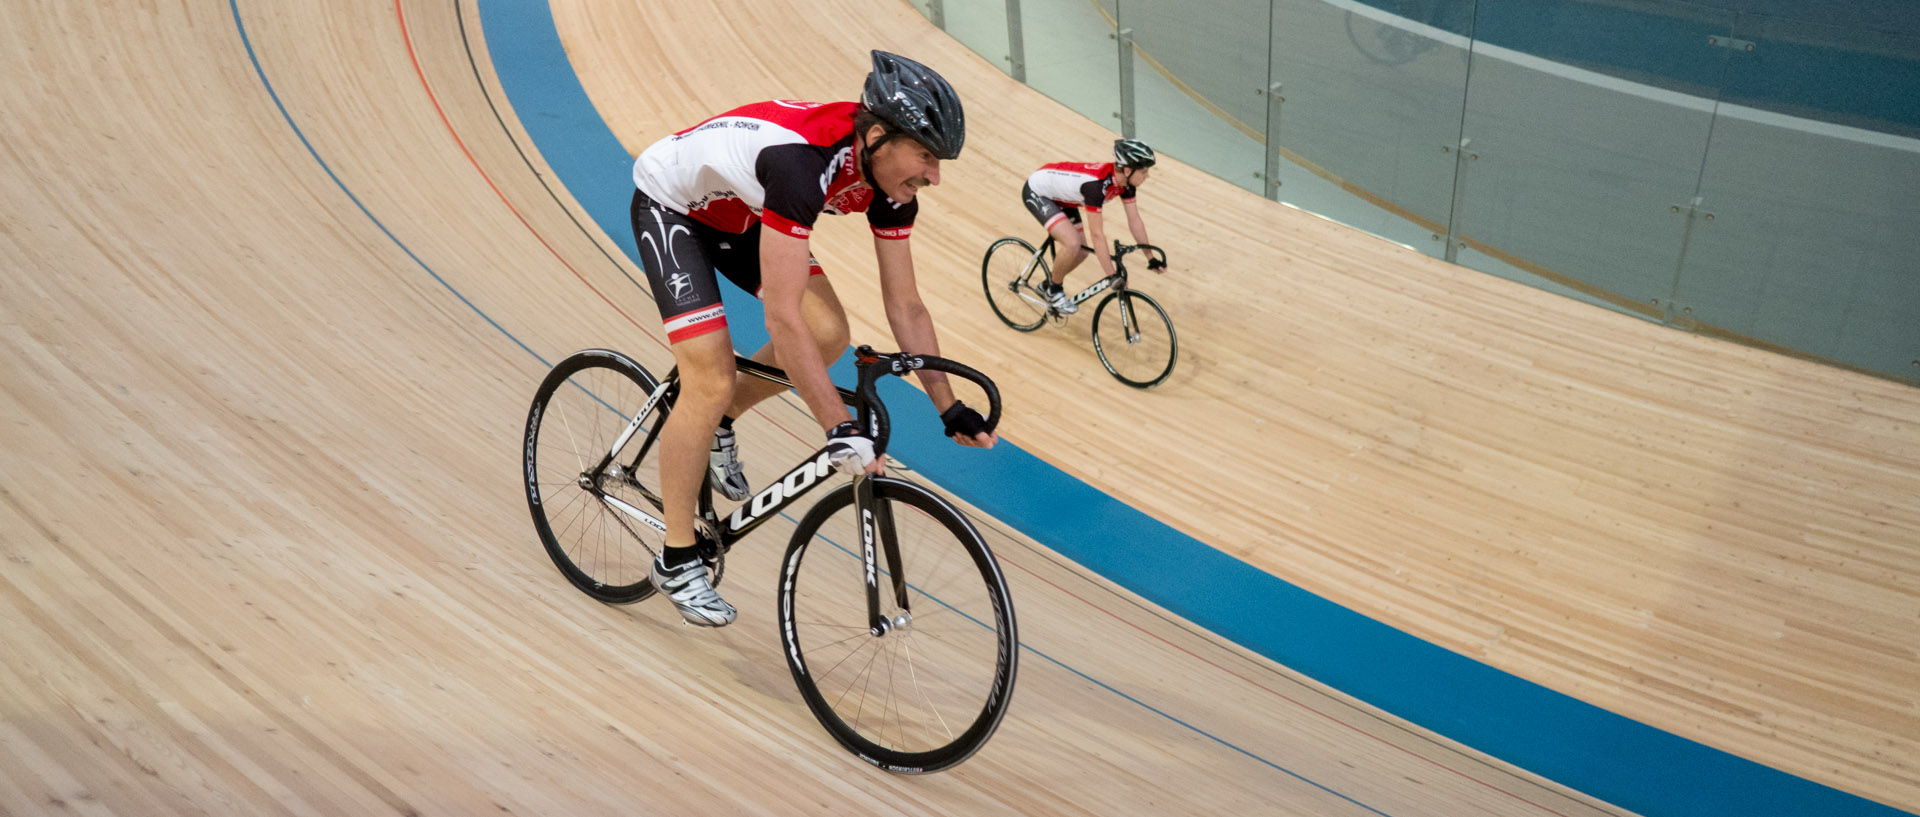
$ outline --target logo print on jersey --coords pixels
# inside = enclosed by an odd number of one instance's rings
[[[874,191],[869,188],[857,188],[843,191],[832,198],[824,207],[827,212],[842,215],[865,210],[873,197]]]
[[[852,149],[850,146],[841,148],[830,161],[820,177],[820,189],[824,195],[829,189],[830,183],[841,171],[851,157]]]
[[[685,303],[692,292],[692,284],[690,274],[683,271],[674,273],[667,281],[667,285],[676,303]]]

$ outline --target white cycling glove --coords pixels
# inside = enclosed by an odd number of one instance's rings
[[[837,471],[850,476],[857,476],[865,472],[867,468],[875,459],[875,443],[853,420],[841,423],[829,432],[829,439],[825,450],[829,460]]]

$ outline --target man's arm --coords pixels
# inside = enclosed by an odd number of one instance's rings
[[[1088,238],[1087,250],[1093,254],[1103,270],[1103,276],[1111,276],[1115,273],[1114,263],[1111,257],[1112,249],[1104,230],[1102,211],[1094,210],[1086,210],[1083,215],[1084,224]]]
[[[880,274],[884,307],[891,332],[903,352],[938,356],[939,350],[934,324],[918,292],[909,239],[887,239],[875,235],[875,248]],[[944,415],[956,400],[946,373],[919,370],[915,373],[935,406]],[[981,433],[970,438],[954,437],[963,445],[986,448],[991,447],[998,437],[992,433]]]
[[[780,366],[790,376],[796,390],[808,406],[824,430],[830,430],[840,423],[852,419],[831,381],[812,334],[802,315],[801,302],[810,273],[808,240],[773,230],[761,230],[760,255],[762,278],[762,294],[767,328]]]
[[[1137,202],[1130,200],[1122,200],[1128,216],[1130,229],[1136,244],[1151,244],[1143,220],[1138,211]],[[1164,273],[1171,270],[1169,266],[1164,265],[1153,270],[1157,273]],[[1149,263],[1149,268],[1153,268],[1153,262],[1159,260],[1156,255]]]
[[[1135,244],[1151,244],[1146,229],[1135,200],[1123,200],[1123,205],[1128,218],[1130,230]]]

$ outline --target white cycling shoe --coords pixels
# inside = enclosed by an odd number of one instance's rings
[[[655,587],[671,601],[688,624],[706,627],[720,627],[731,623],[736,619],[737,611],[717,593],[709,579],[709,571],[704,562],[696,558],[685,564],[668,567],[661,562],[664,554],[653,561],[650,576]]]
[[[1041,293],[1046,296],[1053,309],[1063,315],[1069,315],[1077,313],[1077,304],[1070,300],[1062,286],[1049,282],[1042,285],[1040,289]]]

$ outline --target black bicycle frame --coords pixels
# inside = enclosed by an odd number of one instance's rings
[[[991,381],[970,367],[937,357],[906,354],[881,354],[866,346],[856,349],[857,389],[836,388],[844,404],[855,410],[858,421],[874,439],[876,460],[884,455],[890,432],[890,419],[874,385],[881,375],[904,375],[922,369],[953,374],[982,385],[990,401],[988,429],[996,427],[1001,408],[998,393]],[[723,552],[826,479],[834,470],[824,446],[799,465],[749,498],[723,520],[716,515],[708,490],[700,493],[699,516],[712,526]],[[893,625],[879,613],[879,555],[884,554],[897,606],[909,610],[907,590],[890,507],[874,503],[872,478],[864,474],[854,478],[855,504],[860,523],[868,608],[874,635],[883,635]],[[677,397],[679,382],[676,366],[667,375],[598,465],[582,477],[583,484],[596,485],[658,403],[670,411]],[[785,371],[736,355],[735,364],[741,372],[790,388],[793,384]],[[618,511],[664,533],[664,519],[596,489],[597,497]],[[625,471],[634,471],[656,441],[665,422],[653,422]],[[641,487],[642,493],[657,506],[663,499]]]
[[[1069,299],[1072,304],[1079,304],[1110,288],[1126,289],[1128,274],[1123,261],[1125,255],[1136,250],[1145,252],[1158,253],[1164,258],[1164,252],[1155,246],[1145,244],[1125,245],[1115,240],[1113,257],[1115,268],[1114,273],[1100,279]],[[1040,258],[1052,251],[1057,261],[1056,237],[1050,234],[1035,251],[1034,261],[1038,262]]]

